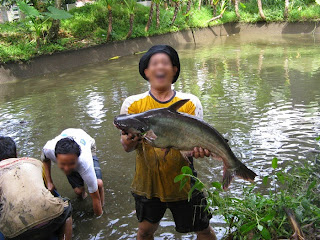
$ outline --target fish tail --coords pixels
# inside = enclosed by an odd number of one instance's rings
[[[251,170],[247,168],[244,164],[240,162],[240,164],[238,168],[232,171],[226,167],[224,167],[223,178],[223,188],[224,190],[228,189],[228,188],[234,177],[234,175],[239,177],[243,179],[248,181],[253,182],[257,174],[255,173]]]
[[[253,172],[253,171],[249,169],[248,169],[242,162],[239,167],[235,170],[235,175],[243,179],[248,181],[253,182],[254,180],[257,175],[257,174]]]
[[[227,190],[232,181],[234,177],[234,175],[228,168],[224,166],[223,171],[223,183],[222,183],[224,191],[225,190]]]

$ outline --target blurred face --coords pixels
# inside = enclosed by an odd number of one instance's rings
[[[78,156],[74,154],[59,154],[57,155],[57,159],[58,167],[67,175],[68,175],[76,168],[78,161]]]
[[[150,83],[153,88],[160,90],[165,90],[169,88],[171,89],[171,86],[173,79],[177,72],[177,67],[173,66],[170,58],[167,54],[163,53],[158,53],[153,55],[150,59],[148,67],[144,72]]]

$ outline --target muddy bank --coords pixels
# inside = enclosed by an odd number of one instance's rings
[[[147,50],[151,46],[155,44],[168,44],[174,46],[181,44],[193,43],[194,44],[208,42],[217,37],[238,34],[243,37],[248,37],[253,34],[261,35],[262,39],[264,35],[294,34],[320,34],[320,25],[316,22],[303,22],[299,23],[258,23],[254,24],[234,23],[230,23],[222,25],[200,29],[192,29],[174,33],[169,33],[161,35],[133,39],[109,43],[81,49],[40,56],[33,59],[26,63],[18,63],[0,64],[0,83],[5,82],[28,78],[40,75],[52,73],[70,69],[85,65],[104,61],[116,56],[123,56],[135,54],[139,52]]]

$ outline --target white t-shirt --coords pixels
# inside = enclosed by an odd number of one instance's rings
[[[84,130],[80,129],[69,128],[63,131],[60,135],[49,141],[45,145],[43,149],[43,157],[52,161],[57,162],[55,152],[56,143],[63,138],[69,137],[74,139],[75,142],[79,145],[81,149],[81,153],[79,157],[77,166],[75,170],[79,173],[86,184],[87,184],[89,193],[95,193],[98,189],[97,178],[94,169],[93,161],[92,150],[95,144],[95,140],[87,134]]]

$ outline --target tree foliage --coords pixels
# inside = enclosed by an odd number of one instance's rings
[[[18,1],[17,4],[18,5],[20,10],[25,13],[27,20],[29,20],[27,25],[29,28],[30,32],[34,34],[34,39],[37,43],[38,47],[40,45],[42,41],[46,42],[47,32],[50,27],[53,19],[54,20],[61,20],[71,18],[72,16],[71,14],[63,10],[58,9],[52,6],[49,6],[47,12],[40,12],[34,7],[27,4],[26,2],[22,1]]]

